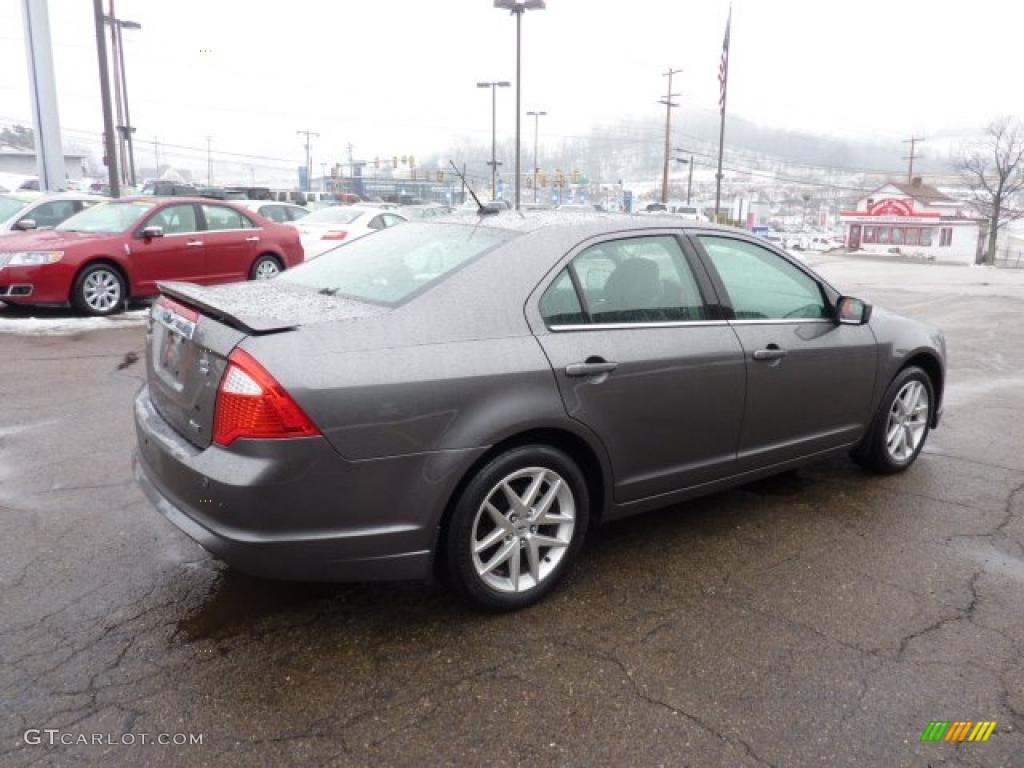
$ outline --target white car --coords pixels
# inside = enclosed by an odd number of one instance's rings
[[[18,231],[53,228],[73,215],[90,206],[109,199],[100,196],[77,192],[70,192],[47,194],[28,192],[16,192],[8,194],[0,195],[0,235]]]
[[[348,242],[375,232],[407,221],[406,217],[393,210],[356,206],[334,206],[317,210],[300,220],[291,224],[298,229],[306,260],[314,258],[344,242]]]
[[[240,200],[231,201],[234,205],[249,209],[277,223],[290,223],[304,218],[310,214],[310,210],[298,205],[270,200]]]

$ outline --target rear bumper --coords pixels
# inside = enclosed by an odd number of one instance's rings
[[[200,451],[178,435],[155,410],[145,387],[135,401],[135,415],[138,444],[133,456],[133,472],[142,490],[161,514],[216,557],[249,574],[275,579],[331,581],[413,580],[431,578],[433,553],[440,516],[458,477],[452,457],[427,454],[354,462],[343,459],[324,438],[236,441],[230,451],[215,445]],[[473,461],[473,452],[459,458]]]

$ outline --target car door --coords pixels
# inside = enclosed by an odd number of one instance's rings
[[[224,205],[203,203],[201,207],[205,222],[206,260],[206,274],[203,282],[211,284],[248,279],[251,267],[259,253],[262,230],[250,219],[235,208]]]
[[[136,274],[137,292],[144,294],[157,293],[156,280],[175,280],[200,281],[204,271],[203,235],[196,205],[191,203],[164,205],[155,211],[140,224],[133,237],[131,258]],[[144,238],[141,233],[145,227],[159,227],[164,231],[161,237]]]
[[[545,327],[537,336],[551,364],[568,414],[590,428],[604,442],[613,466],[616,502],[627,503],[714,480],[732,473],[743,408],[745,368],[742,349],[733,331],[721,316],[707,275],[695,268],[700,265],[672,231],[654,231],[640,236],[615,237],[590,243],[576,250],[539,299],[538,310]]]
[[[731,317],[729,322],[744,349],[747,371],[746,403],[738,453],[738,469],[742,471],[855,443],[860,438],[868,419],[874,384],[877,352],[874,335],[868,325],[839,324],[835,318],[834,295],[812,274],[775,251],[743,237],[716,233],[694,234],[695,241]]]

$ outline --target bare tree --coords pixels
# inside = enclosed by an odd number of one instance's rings
[[[970,190],[972,200],[975,206],[989,221],[986,261],[994,264],[998,231],[1008,222],[1024,216],[1024,206],[1012,207],[1012,203],[1024,187],[1024,126],[1015,118],[1003,117],[995,120],[987,126],[984,137],[963,148],[955,163],[960,174]]]

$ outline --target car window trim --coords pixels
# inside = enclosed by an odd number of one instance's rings
[[[721,306],[714,285],[707,279],[701,280],[703,265],[696,253],[688,249],[684,230],[658,228],[649,230],[625,230],[599,235],[589,239],[571,249],[568,255],[559,261],[550,280],[545,280],[534,304],[543,327],[552,332],[562,332],[582,330],[605,330],[622,328],[658,328],[681,327],[691,325],[714,325],[723,324],[727,318],[721,314]],[[655,321],[631,323],[601,322],[594,321],[574,264],[576,258],[591,247],[614,241],[666,236],[674,239],[686,265],[689,269],[697,287],[707,319],[683,321]],[[563,269],[568,272],[586,322],[582,324],[569,324],[549,325],[540,310],[540,302],[550,286],[557,280]],[[709,301],[709,291],[714,292],[714,301]]]
[[[733,324],[790,324],[796,322],[825,322],[833,324],[837,321],[835,304],[840,294],[830,285],[806,266],[766,241],[743,236],[738,233],[704,229],[694,229],[687,233],[718,293],[722,298],[722,304],[726,318]],[[732,300],[700,237],[710,237],[741,242],[760,248],[773,254],[809,278],[816,284],[829,317],[823,318],[760,318],[754,319],[736,318]]]

